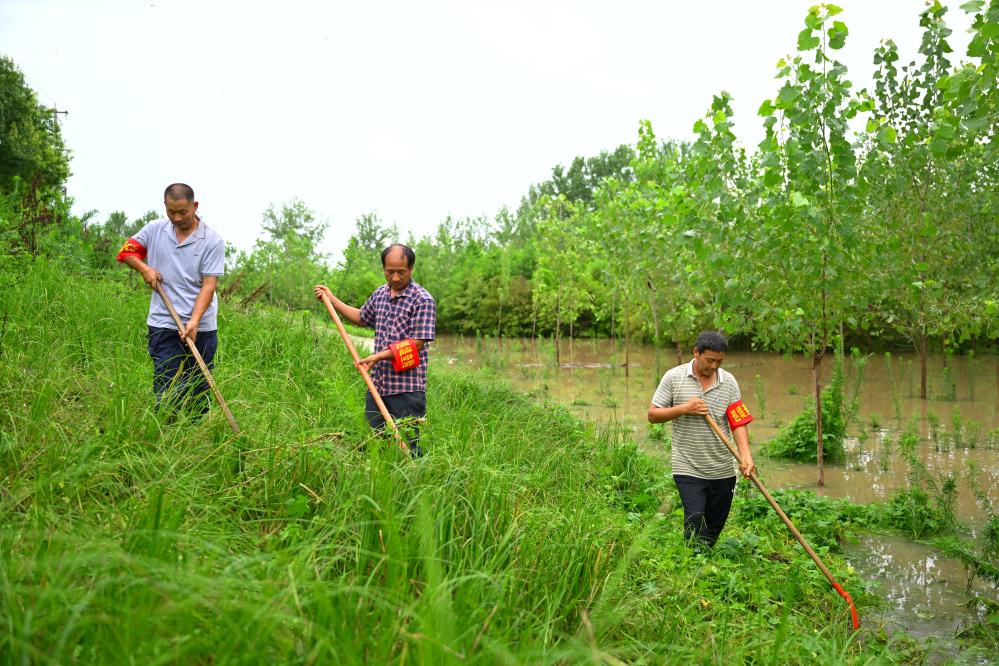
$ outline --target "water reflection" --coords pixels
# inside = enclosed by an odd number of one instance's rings
[[[934,548],[902,538],[878,535],[865,537],[847,548],[848,560],[861,576],[872,583],[874,590],[887,604],[885,612],[874,619],[890,626],[900,624],[911,634],[924,637],[934,635],[953,636],[976,623],[987,620],[987,608],[985,603],[975,602],[984,598],[999,603],[999,592],[978,578],[968,587],[968,577],[963,567],[949,558],[941,557]]]

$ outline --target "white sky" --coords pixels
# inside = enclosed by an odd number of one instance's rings
[[[65,141],[74,153],[68,190],[79,212],[96,209],[102,222],[111,211],[122,210],[131,218],[162,207],[162,190],[170,181],[192,184],[207,221],[240,249],[249,249],[261,233],[262,211],[298,196],[330,225],[324,249],[338,256],[361,214],[369,211],[417,236],[431,233],[446,216],[494,216],[503,204],[515,208],[531,184],[548,178],[552,166],[636,140],[639,120],[650,119],[659,138],[690,138],[693,122],[707,111],[713,94],[725,89],[734,96],[736,131],[751,146],[763,136],[756,111],[763,99],[776,95],[775,62],[793,51],[811,0],[666,2],[512,0],[387,2],[120,0],[0,0],[0,53],[14,59],[43,103],[70,111],[62,122]],[[923,0],[841,0],[841,18],[851,30],[845,49],[838,52],[857,88],[871,85],[873,51],[883,37],[896,40],[904,63],[917,56]],[[955,64],[964,58],[969,19],[954,1],[948,16]]]

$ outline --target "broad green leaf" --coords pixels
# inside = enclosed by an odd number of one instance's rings
[[[832,49],[840,49],[845,45],[845,41],[848,34],[848,29],[844,22],[834,21],[832,27],[828,30],[829,42],[829,47]]]
[[[766,99],[760,106],[758,111],[758,115],[763,116],[770,116],[775,110],[772,102],[770,99]]]
[[[811,28],[806,28],[798,35],[797,50],[800,51],[809,51],[819,46],[821,40],[817,37],[813,36]]]
[[[883,143],[892,144],[896,143],[897,135],[895,128],[889,125],[884,125],[878,132],[878,138]]]
[[[791,200],[793,205],[797,208],[805,207],[810,205],[809,200],[801,193],[796,191],[791,193]]]
[[[801,96],[801,91],[789,83],[785,83],[779,92],[778,99],[784,107],[785,106],[789,105]]]
[[[843,12],[842,8],[838,6],[830,4],[826,4],[825,8],[827,12],[827,16],[830,17],[837,15]]]
[[[961,9],[967,13],[978,13],[982,8],[983,4],[983,0],[970,0],[959,6]]]

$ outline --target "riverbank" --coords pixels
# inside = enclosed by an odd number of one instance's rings
[[[416,462],[401,458],[390,442],[373,438],[363,421],[363,386],[338,338],[320,333],[309,315],[222,311],[216,379],[244,433],[234,438],[218,409],[203,420],[166,422],[151,410],[151,371],[144,340],[148,294],[117,279],[73,277],[40,260],[0,272],[4,329],[0,341],[0,512],[0,653],[12,662],[385,663],[741,662],[762,657],[774,663],[918,661],[924,649],[904,636],[851,637],[847,608],[774,516],[758,508],[758,498],[740,492],[723,547],[705,556],[686,549],[666,470],[611,428],[587,426],[556,405],[540,406],[501,385],[433,365],[424,445],[429,455]],[[877,603],[845,562],[827,523],[805,519],[800,525],[857,603],[862,617]]]

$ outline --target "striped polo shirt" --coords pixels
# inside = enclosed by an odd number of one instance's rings
[[[721,479],[731,477],[737,472],[738,465],[728,449],[715,435],[702,415],[682,415],[673,420],[672,453],[672,473],[706,479]],[[727,406],[742,398],[739,387],[733,375],[720,368],[716,372],[715,382],[707,391],[702,391],[700,381],[694,374],[692,362],[673,368],[665,373],[652,399],[652,404],[658,407],[672,407],[684,404],[693,397],[700,397],[707,403],[709,411],[721,430],[731,438],[731,433],[726,415]]]

